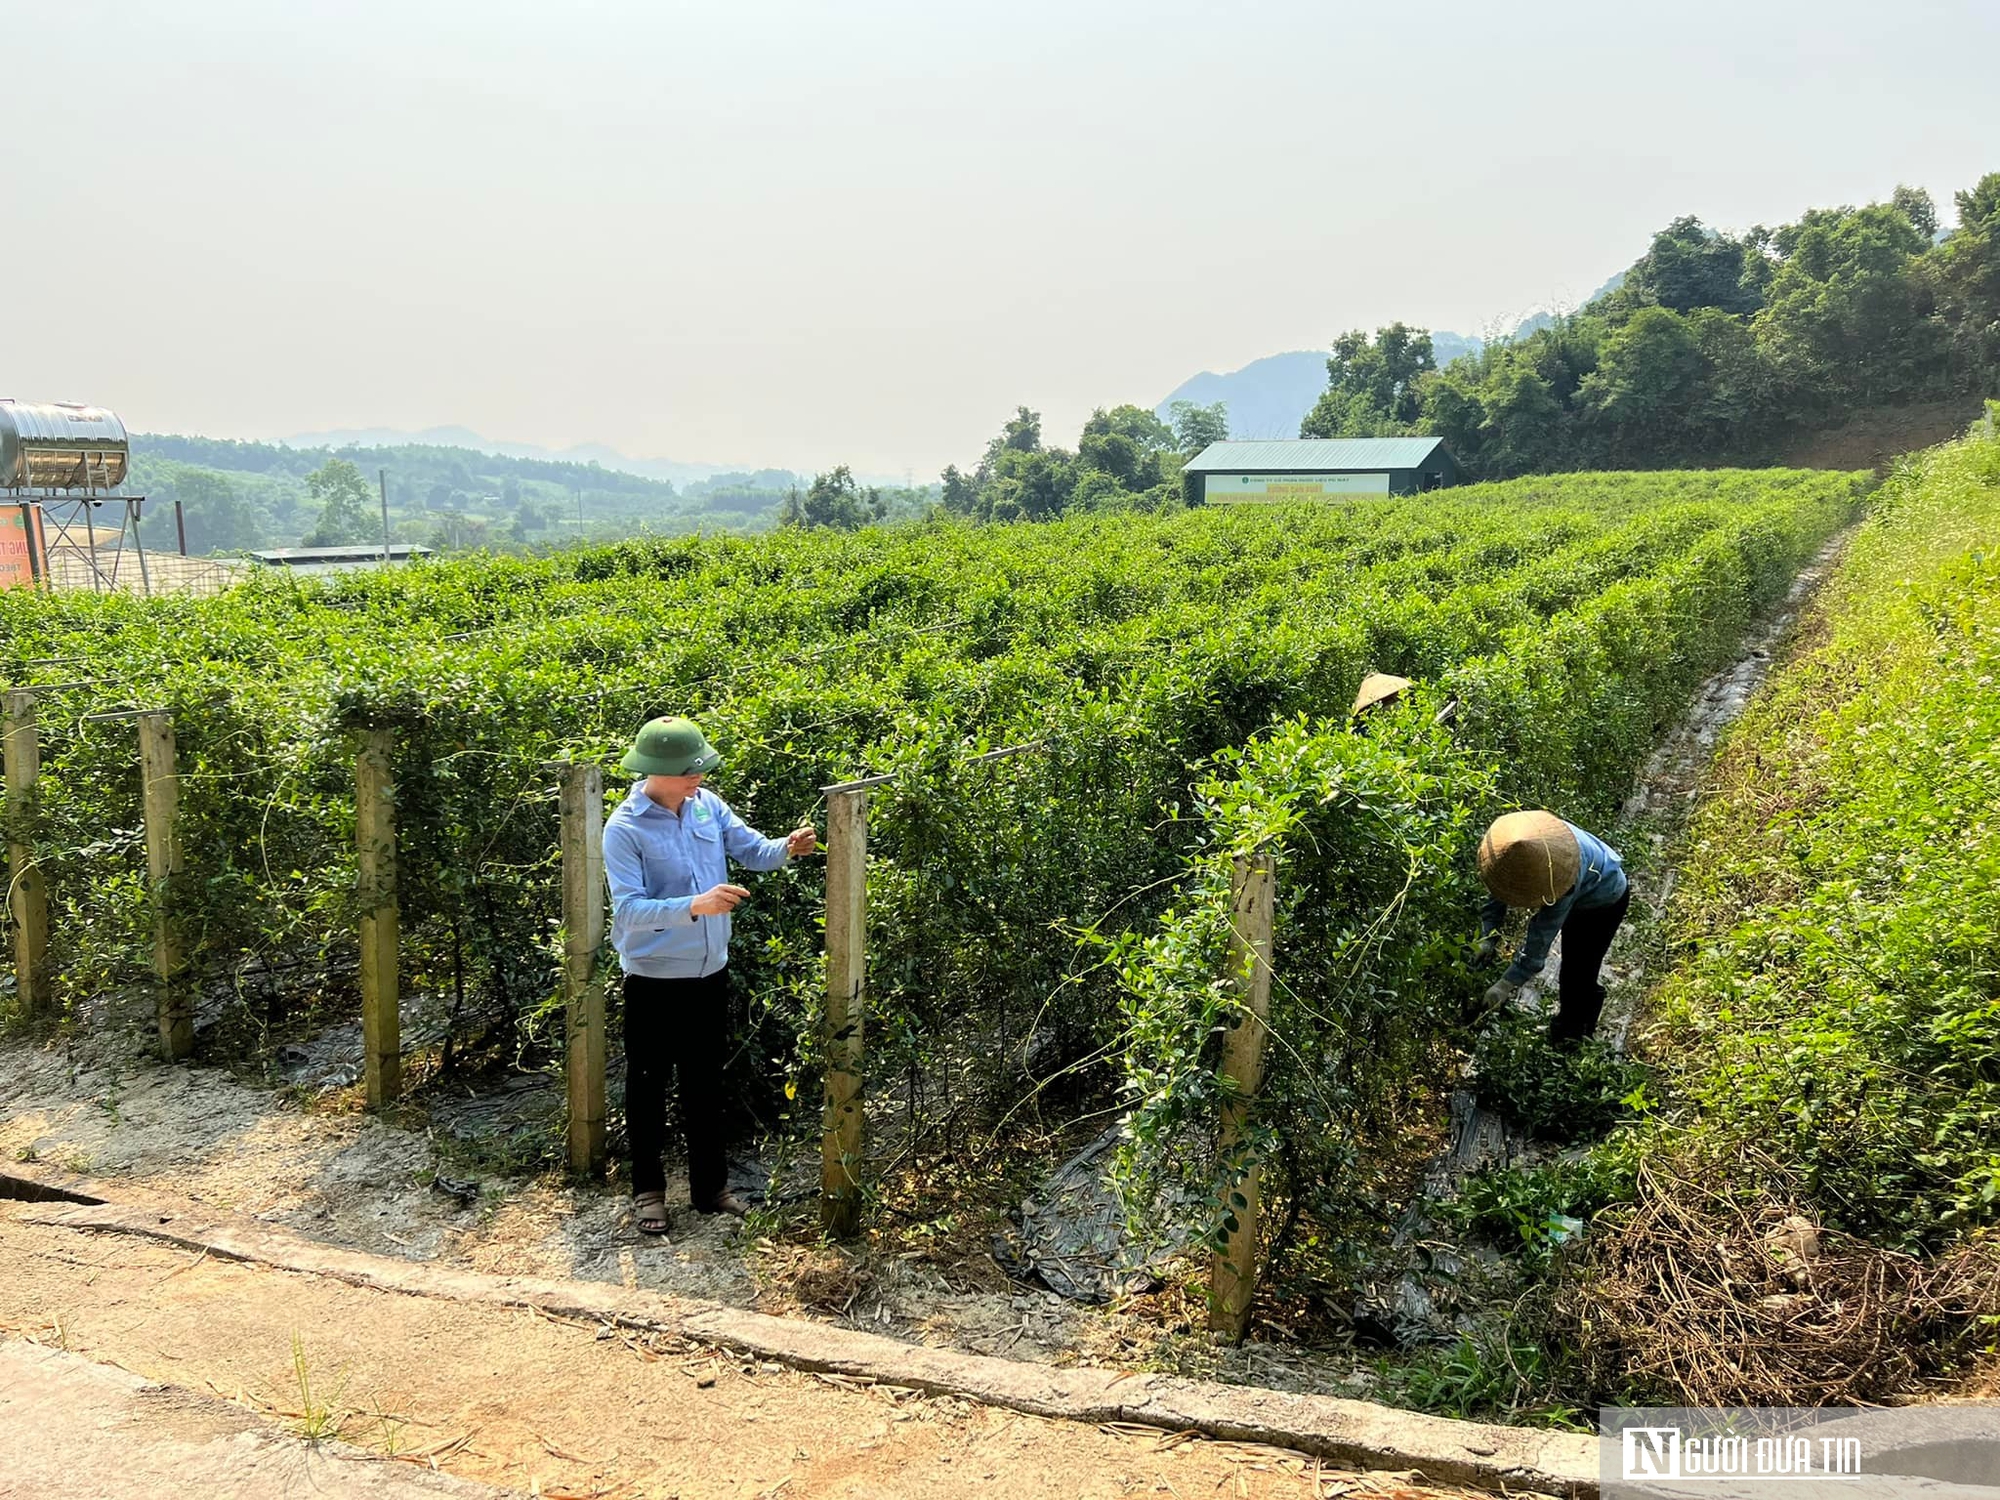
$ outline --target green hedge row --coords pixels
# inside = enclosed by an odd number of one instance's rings
[[[176,896],[211,979],[293,1006],[352,1006],[352,728],[395,725],[407,982],[454,998],[537,1057],[555,984],[555,810],[550,760],[611,758],[644,716],[693,712],[726,756],[717,788],[753,821],[775,829],[816,813],[821,784],[866,771],[899,771],[873,811],[873,1002],[886,1065],[988,1091],[1019,1073],[1120,1045],[1121,986],[1078,945],[1078,930],[1146,923],[1171,902],[1206,831],[1186,794],[1211,758],[1297,716],[1342,710],[1365,669],[1404,671],[1461,698],[1460,761],[1499,765],[1501,794],[1599,809],[1693,679],[1859,501],[1860,476],[1773,472],[1548,477],[1389,502],[986,528],[928,525],[882,531],[635,543],[538,560],[471,560],[319,583],[260,579],[215,600],[0,596],[7,668],[15,681],[101,680],[44,702],[47,766],[35,834],[51,865],[60,991],[72,1000],[143,976],[146,914],[132,727],[82,717],[122,703],[173,709],[182,754],[187,876]],[[760,880],[740,922],[736,962],[757,1001],[762,1053],[804,1061],[819,973],[817,872],[808,867]],[[968,766],[971,752],[1030,739],[1039,752]]]

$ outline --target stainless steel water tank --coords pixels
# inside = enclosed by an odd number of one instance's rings
[[[110,489],[124,482],[129,462],[129,442],[125,426],[115,414],[103,408],[65,403],[26,403],[0,398],[0,489]]]

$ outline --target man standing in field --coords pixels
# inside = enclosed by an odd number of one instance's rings
[[[1477,957],[1483,965],[1498,959],[1501,928],[1510,906],[1534,908],[1521,948],[1503,975],[1485,993],[1489,1011],[1513,1002],[1525,982],[1542,970],[1558,932],[1563,938],[1563,956],[1558,981],[1558,1008],[1549,1035],[1558,1046],[1571,1046],[1594,1033],[1607,992],[1599,980],[1602,963],[1630,904],[1630,885],[1617,852],[1589,833],[1543,810],[1508,813],[1491,824],[1478,849],[1478,871],[1491,896],[1483,908]]]
[[[781,839],[767,839],[742,821],[702,780],[721,763],[699,728],[689,719],[665,717],[647,721],[619,765],[643,777],[607,820],[602,848],[612,903],[611,939],[623,971],[624,1031],[627,1067],[626,1108],[635,1214],[641,1232],[663,1235],[668,1229],[663,1162],[667,1070],[675,1068],[687,1147],[690,1201],[698,1211],[743,1216],[746,1205],[728,1190],[719,1088],[726,1044],[728,948],[733,910],[751,893],[727,880],[729,860],[753,871],[772,871],[817,848],[816,832],[808,825]]]

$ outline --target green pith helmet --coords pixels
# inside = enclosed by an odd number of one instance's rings
[[[618,762],[623,769],[649,776],[680,776],[713,771],[720,763],[720,757],[709,744],[696,724],[689,719],[678,717],[661,717],[649,721],[639,730],[632,748]]]

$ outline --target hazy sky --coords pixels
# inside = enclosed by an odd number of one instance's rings
[[[1940,199],[2000,165],[2000,4],[1995,0],[1376,3],[888,3],[510,3],[506,0],[0,0],[0,395],[110,404],[136,429],[261,438],[330,427],[465,424],[497,439],[608,443],[638,456],[921,474],[971,458],[1019,402],[1043,411],[1048,436],[1069,444],[1092,405],[1157,401],[1184,378],[1392,319],[1475,332],[1537,304],[1579,300],[1681,212],[1734,228],[1922,184]]]

